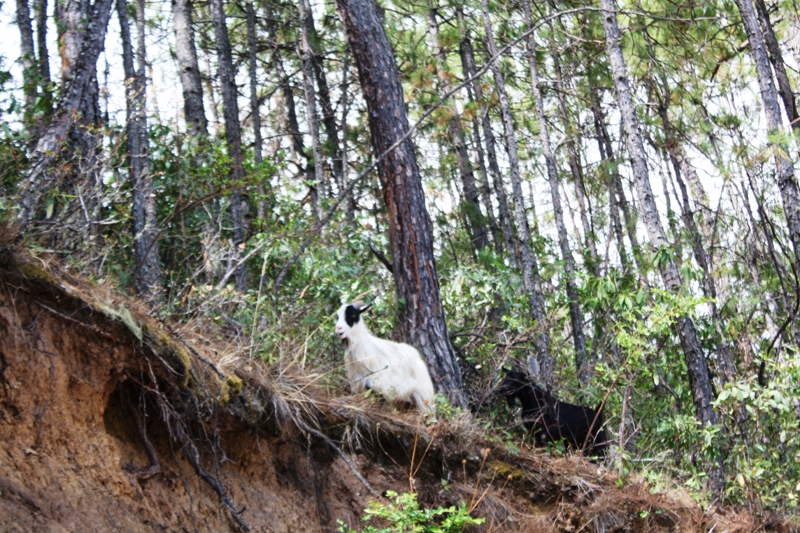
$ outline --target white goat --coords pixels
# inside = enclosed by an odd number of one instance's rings
[[[347,349],[345,355],[345,364],[347,377],[353,391],[357,393],[370,389],[376,390],[389,400],[413,403],[420,412],[434,411],[434,388],[426,365],[418,351],[408,344],[394,342],[373,336],[360,318],[361,314],[371,307],[359,301],[341,306],[337,314],[338,318],[335,330],[340,338],[347,341]]]

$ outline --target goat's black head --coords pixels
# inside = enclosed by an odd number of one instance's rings
[[[341,339],[349,338],[351,331],[360,321],[360,315],[368,310],[371,306],[371,304],[368,305],[361,301],[357,301],[350,304],[344,304],[337,313],[337,322],[335,330]]]

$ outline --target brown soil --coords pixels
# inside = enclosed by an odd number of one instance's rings
[[[252,362],[223,371],[208,344],[195,338],[189,342],[136,310],[138,305],[34,258],[0,251],[0,531],[236,531],[303,532],[336,531],[337,518],[355,527],[373,492],[406,491],[413,485],[423,506],[473,502],[476,514],[489,518],[477,531],[718,531],[791,530],[788,523],[765,524],[745,512],[704,511],[684,495],[652,495],[644,483],[631,481],[621,490],[615,486],[616,478],[604,469],[577,458],[555,459],[539,454],[508,454],[504,447],[488,441],[469,421],[457,420],[425,428],[414,415],[356,405],[312,389],[307,377],[278,376]]]

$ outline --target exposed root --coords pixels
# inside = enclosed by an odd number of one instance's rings
[[[354,475],[370,493],[377,499],[381,499],[381,495],[373,488],[365,478],[361,475],[356,466],[348,456],[335,444],[333,440],[319,431],[308,426],[299,415],[295,419],[295,421],[301,429],[325,441],[330,447],[334,449],[337,453],[345,462],[349,467]]]

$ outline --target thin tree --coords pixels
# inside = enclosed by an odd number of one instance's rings
[[[488,234],[481,209],[479,195],[476,185],[473,171],[466,145],[466,138],[461,123],[460,115],[454,106],[448,106],[444,112],[450,114],[447,123],[450,142],[455,154],[463,191],[463,203],[471,242],[476,250],[480,250],[489,245]],[[435,70],[440,83],[440,91],[446,93],[451,90],[450,75],[446,70],[447,58],[444,50],[440,44],[436,10],[432,7],[427,14],[428,27],[432,42],[433,54],[437,62]]]
[[[783,102],[785,112],[789,120],[790,126],[796,133],[800,132],[800,116],[797,109],[795,97],[783,59],[779,43],[775,34],[768,10],[765,4],[764,0],[755,0],[755,7],[762,30],[764,39],[764,43],[774,70],[780,96]]]
[[[751,0],[736,0],[748,38],[750,51],[755,64],[757,78],[767,123],[769,143],[777,169],[777,182],[781,195],[790,237],[793,246],[795,263],[800,266],[800,193],[795,177],[792,161],[787,157],[788,149],[781,118],[780,106],[777,91],[773,79],[763,33],[758,23],[758,19]]]
[[[643,141],[638,120],[636,115],[625,62],[622,52],[621,39],[614,0],[601,0],[602,18],[606,36],[606,47],[612,72],[617,100],[621,115],[639,203],[639,209],[653,247],[657,249],[669,249],[669,244],[660,219],[649,180],[649,175]],[[696,417],[704,425],[717,424],[718,419],[712,405],[712,389],[707,364],[694,323],[689,316],[683,315],[678,318],[678,330],[689,374],[689,380],[692,391]],[[670,259],[665,259],[660,266],[661,277],[667,290],[678,292],[682,284],[681,275],[676,264]]]
[[[20,64],[22,68],[23,80],[23,92],[25,99],[24,124],[31,129],[33,125],[33,115],[37,93],[37,62],[35,53],[33,31],[28,0],[16,0],[16,21],[20,34]]]
[[[34,16],[36,27],[37,57],[39,82],[41,89],[42,102],[40,108],[43,112],[44,120],[48,119],[52,110],[52,95],[48,48],[47,45],[47,0],[34,0]]]
[[[517,249],[513,235],[512,218],[509,207],[502,173],[499,166],[496,151],[496,141],[493,133],[487,104],[479,81],[476,77],[476,68],[472,44],[469,34],[469,29],[463,11],[460,7],[456,7],[456,13],[458,18],[461,35],[460,52],[462,67],[465,76],[473,80],[469,87],[478,106],[478,113],[483,131],[483,137],[486,148],[486,156],[489,172],[492,177],[492,183],[498,204],[498,223],[502,236],[502,240],[495,238],[497,253],[503,252],[498,247],[502,241],[514,264],[518,267],[520,263]],[[474,132],[476,148],[481,149],[481,135],[477,125],[477,119],[474,119]],[[488,179],[484,177],[484,189],[488,189]],[[484,201],[485,205],[490,206],[491,202]]]
[[[173,25],[176,39],[176,56],[183,94],[184,117],[190,134],[195,137],[199,135],[208,136],[208,123],[204,110],[202,82],[196,50],[192,17],[192,7],[191,0],[172,0]]]
[[[311,41],[311,24],[312,14],[309,0],[299,0],[300,12],[301,40],[301,60],[308,124],[312,141],[312,155],[314,163],[314,171],[313,182],[310,186],[312,211],[315,221],[319,221],[319,194],[324,188],[323,164],[320,133],[319,117],[317,111],[317,97],[314,83],[313,64],[313,51]]]
[[[549,389],[552,385],[554,364],[550,349],[550,339],[546,329],[544,311],[544,300],[537,261],[530,247],[531,237],[522,188],[522,182],[517,150],[516,132],[505,85],[505,77],[501,69],[499,55],[491,24],[488,0],[482,0],[483,20],[489,54],[495,59],[490,63],[495,85],[495,89],[499,102],[504,129],[507,155],[514,199],[517,239],[516,244],[519,251],[523,282],[528,298],[532,316],[538,325],[538,331],[535,338],[536,352],[536,360],[531,359],[528,365],[544,386]]]
[[[465,406],[460,369],[448,336],[433,253],[433,233],[426,207],[420,175],[413,144],[407,138],[388,154],[377,166],[388,214],[393,269],[398,301],[402,306],[400,322],[406,335],[426,358],[437,390],[448,396],[454,405]],[[367,105],[373,150],[376,156],[384,153],[408,132],[409,127],[398,69],[389,43],[373,2],[369,0],[337,0],[337,6],[358,72],[363,95]]]
[[[558,173],[555,156],[550,141],[550,136],[536,59],[536,51],[535,32],[531,31],[527,38],[527,54],[539,131],[539,137],[542,148],[550,190],[559,245],[564,266],[563,278],[567,294],[575,356],[575,362],[579,378],[584,383],[588,383],[591,376],[587,358],[586,341],[583,328],[584,317],[575,280],[575,268],[564,218],[559,189]],[[522,0],[525,22],[529,29],[534,29],[529,0]]]
[[[238,261],[244,245],[246,230],[244,213],[245,205],[241,190],[244,178],[243,157],[242,153],[237,90],[227,26],[222,0],[210,0],[209,5],[214,26],[218,61],[218,75],[223,101],[223,109],[225,128],[226,144],[230,161],[230,177],[233,187],[230,194],[232,231],[234,250],[234,261]],[[235,270],[235,285],[238,291],[246,291],[246,274],[244,265],[240,263]]]
[[[586,262],[589,269],[595,276],[599,276],[599,270],[598,255],[595,241],[596,239],[592,217],[592,211],[591,202],[587,194],[578,149],[580,142],[580,128],[574,128],[570,119],[566,98],[567,92],[562,71],[560,55],[557,48],[554,36],[555,29],[552,20],[548,18],[548,24],[550,31],[548,41],[555,74],[555,93],[557,97],[559,113],[566,135],[565,142],[567,150],[569,167],[572,177],[577,198],[581,223],[584,231],[584,239],[588,255]],[[551,14],[551,0],[547,0],[546,5],[546,13],[549,18]],[[579,142],[575,141],[577,136]]]
[[[127,122],[127,141],[130,165],[130,179],[133,191],[133,200],[132,211],[134,235],[134,252],[137,266],[135,283],[136,289],[139,294],[156,301],[160,299],[161,277],[157,236],[157,228],[155,197],[148,151],[148,139],[146,109],[146,74],[144,0],[137,0],[136,18],[137,34],[136,66],[134,68],[134,55],[127,11],[128,7],[125,0],[117,0],[117,8],[123,52],[123,67],[125,75]]]
[[[303,169],[304,178],[309,188],[309,197],[314,198],[317,193],[313,190],[316,176],[315,162],[312,154],[307,151],[303,141],[303,136],[299,129],[294,94],[289,75],[284,65],[283,55],[272,16],[269,12],[265,18],[265,23],[273,51],[272,56],[272,62],[279,75],[279,84],[283,101],[284,113],[283,111],[285,133],[290,137],[291,142],[290,146],[293,154],[297,157],[303,157],[307,163]]]

